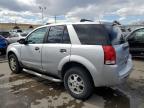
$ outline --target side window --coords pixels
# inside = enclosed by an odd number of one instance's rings
[[[81,44],[88,45],[105,45],[109,44],[109,39],[107,31],[105,30],[103,25],[97,24],[74,24],[73,26],[76,32],[81,43]]]
[[[40,28],[31,33],[28,37],[27,40],[29,44],[36,44],[43,43],[44,38],[47,31],[47,28],[45,27],[41,28]]]
[[[54,26],[50,27],[50,29],[48,37],[48,43],[70,43],[70,41],[68,33],[66,26],[60,26],[62,25],[58,26]]]
[[[70,43],[70,39],[68,31],[66,27],[66,25],[64,29],[63,39],[63,43]]]

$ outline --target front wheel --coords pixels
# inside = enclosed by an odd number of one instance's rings
[[[82,100],[86,99],[92,95],[93,91],[93,86],[92,79],[90,79],[90,77],[86,70],[82,68],[76,67],[74,67],[70,69],[65,73],[64,80],[64,85],[68,92],[74,97],[78,99],[82,99]]]
[[[8,58],[9,65],[12,72],[16,73],[20,73],[22,70],[22,68],[19,64],[17,57],[13,54],[11,54]]]

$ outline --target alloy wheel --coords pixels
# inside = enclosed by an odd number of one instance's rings
[[[79,94],[83,93],[84,89],[84,82],[82,78],[78,75],[77,74],[73,74],[69,76],[68,79],[68,86],[72,92],[76,94]]]

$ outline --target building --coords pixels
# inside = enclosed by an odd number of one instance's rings
[[[28,24],[20,24],[16,23],[18,24],[12,23],[0,23],[0,30],[7,30],[20,29],[24,30],[36,28],[37,27],[41,25]]]

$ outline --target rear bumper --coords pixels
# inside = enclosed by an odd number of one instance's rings
[[[128,78],[133,69],[133,66],[132,59],[128,59],[128,62],[125,68],[118,72],[119,73],[117,79],[116,83],[114,84],[120,84],[125,82]]]
[[[126,66],[122,69],[118,69],[118,66],[116,65],[105,65],[104,68],[103,72],[102,75],[103,73],[102,78],[104,80],[102,80],[100,85],[105,86],[112,86],[120,84],[126,82],[126,80],[127,80],[129,76],[132,71],[133,67],[133,65],[132,61],[131,56],[130,56],[126,64],[125,64]]]

